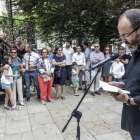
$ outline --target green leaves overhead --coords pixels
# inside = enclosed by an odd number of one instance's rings
[[[81,37],[85,40],[91,40],[91,38],[98,38],[101,42],[101,38],[104,41],[108,42],[113,38],[118,38],[118,34],[117,27],[118,17],[127,9],[137,7],[139,6],[139,2],[135,4],[135,0],[18,0],[20,1],[13,0],[13,2],[17,7],[18,5],[18,10],[23,10],[24,15],[28,15],[30,17],[34,17],[36,21],[36,25],[39,32],[41,32],[43,37],[47,38],[52,37],[52,33],[54,36],[58,36],[58,40],[60,39],[59,37],[63,38],[67,38],[76,39],[80,37]]]

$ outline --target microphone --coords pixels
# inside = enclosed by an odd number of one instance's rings
[[[117,59],[119,56],[119,54],[117,53],[113,53],[115,54],[111,54],[110,57],[107,58],[100,62],[96,64],[91,68],[90,67],[89,71],[93,70],[97,68],[103,67],[104,64],[110,61]]]

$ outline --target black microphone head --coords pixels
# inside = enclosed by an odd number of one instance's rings
[[[119,56],[119,54],[117,53],[113,53],[115,54],[111,54],[110,58],[112,59],[110,60],[114,60],[118,58]]]

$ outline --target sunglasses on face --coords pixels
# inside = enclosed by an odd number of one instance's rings
[[[9,52],[12,54],[16,54],[18,52]]]
[[[109,49],[105,49],[105,51],[109,51]]]
[[[57,51],[61,51],[63,50],[59,50]]]
[[[118,49],[121,50],[125,50],[123,49]]]
[[[95,48],[98,48],[100,46],[95,46]]]
[[[45,54],[46,53],[48,52],[41,52]]]

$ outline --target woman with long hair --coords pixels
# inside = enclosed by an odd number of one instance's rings
[[[107,81],[107,83],[112,81],[112,75],[108,72],[110,72],[110,68],[112,64],[112,60],[111,62],[106,63],[103,68],[103,76],[105,80],[106,83]],[[109,57],[110,57],[110,56],[112,53],[111,47],[110,46],[106,46],[104,49],[104,51],[103,51],[105,59]]]

